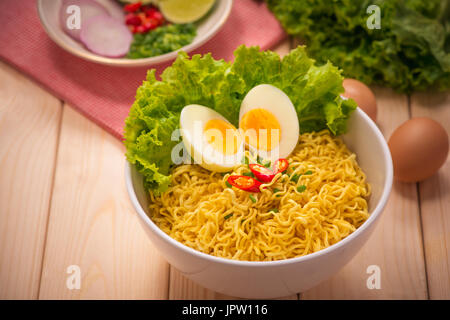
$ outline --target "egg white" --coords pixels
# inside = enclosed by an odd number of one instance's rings
[[[263,150],[257,150],[254,146],[248,145],[249,149],[258,153],[262,158],[274,160],[281,158],[286,158],[294,149],[298,142],[300,129],[297,114],[294,106],[289,97],[281,90],[274,86],[267,84],[261,84],[251,89],[244,98],[241,104],[239,118],[240,127],[243,116],[249,111],[253,109],[264,109],[272,113],[279,122],[281,131],[279,145],[271,150],[267,151]]]
[[[200,105],[192,104],[184,107],[181,112],[180,119],[180,125],[183,142],[189,154],[193,158],[194,162],[211,171],[220,172],[225,172],[230,171],[237,165],[241,163],[244,153],[244,143],[242,139],[235,154],[228,155],[224,154],[217,150],[211,145],[207,141],[204,134],[204,129],[206,124],[209,120],[218,119],[230,123],[226,118],[210,108]]]

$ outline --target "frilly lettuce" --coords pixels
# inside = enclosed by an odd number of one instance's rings
[[[127,117],[124,135],[128,161],[136,166],[145,178],[145,186],[156,194],[165,191],[170,184],[171,150],[180,142],[177,138],[172,141],[172,134],[179,126],[180,112],[186,104],[199,104],[212,108],[224,116],[237,127],[241,102],[248,91],[258,84],[272,84],[285,92],[291,99],[296,109],[302,132],[317,131],[327,128],[336,135],[346,132],[346,123],[351,113],[357,107],[353,100],[343,100],[339,94],[343,92],[341,71],[330,63],[318,66],[306,55],[305,48],[300,46],[281,59],[278,54],[270,51],[260,51],[258,47],[250,47],[240,46],[235,52],[235,63],[212,59],[211,54],[195,55],[190,59],[186,53],[180,52],[175,62],[162,73],[160,81],[155,78],[155,70],[149,70],[146,81],[137,90],[136,99]]]
[[[304,40],[308,47],[308,53],[320,63],[325,63],[329,60],[334,64],[343,69],[346,77],[359,79],[367,84],[375,83],[391,87],[401,92],[410,92],[416,90],[424,90],[434,86],[445,90],[450,88],[450,0],[295,0],[266,0],[270,9],[278,19],[288,34],[298,36]],[[366,11],[372,4],[380,8],[380,29],[369,29],[366,24],[370,14]]]

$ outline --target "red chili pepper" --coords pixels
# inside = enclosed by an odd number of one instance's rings
[[[155,29],[158,25],[158,23],[153,20],[150,19],[150,20],[144,22],[143,25],[145,29],[145,31],[149,31]]]
[[[148,31],[148,29],[147,31],[143,25],[138,25],[140,26],[136,26],[135,30],[134,28],[135,32],[133,33],[144,33]]]
[[[228,177],[227,181],[233,186],[242,190],[249,192],[256,192],[254,193],[260,192],[259,186],[260,187],[262,183],[251,177],[239,175],[232,175]]]
[[[124,6],[124,10],[127,12],[131,12],[129,13],[135,12],[141,8],[142,4],[141,2],[138,2],[134,3],[128,4]]]
[[[126,15],[125,20],[126,25],[130,25],[137,26],[141,25],[142,22],[140,17],[132,13],[130,13]]]
[[[271,182],[275,175],[271,170],[262,165],[253,163],[254,164],[249,164],[249,167],[252,172],[259,181],[264,182]]]
[[[285,159],[281,158],[283,159],[279,159],[274,163],[273,170],[273,171],[275,174],[284,172],[285,171],[286,171],[289,166],[289,163],[287,159]]]
[[[135,14],[140,18],[140,19],[142,22],[142,23],[146,21],[147,19],[146,15],[144,14],[146,13],[140,12]]]
[[[154,12],[158,11],[155,7],[151,6],[144,6],[142,9],[142,11],[147,15],[145,16],[149,16]]]
[[[147,15],[148,17],[156,20],[161,24],[164,22],[164,18],[162,14],[158,11],[155,11],[153,12],[149,15]]]

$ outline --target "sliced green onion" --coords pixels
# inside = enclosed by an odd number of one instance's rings
[[[264,163],[264,167],[269,168],[271,165],[271,161],[267,161]]]
[[[244,156],[242,160],[243,163],[247,165],[249,164],[249,160],[247,156]]]
[[[261,158],[258,154],[257,159],[257,163],[262,165],[263,158]]]
[[[274,208],[269,211],[271,212],[277,213],[280,211],[276,208]]]
[[[296,174],[295,174],[289,179],[292,181],[296,183],[296,181],[297,183],[300,177],[300,175]]]
[[[251,194],[250,193],[249,197],[253,203],[256,203],[257,201],[257,199]]]
[[[311,170],[309,170],[307,171],[302,175],[311,175],[313,172]]]
[[[253,177],[254,178],[255,177],[253,173],[251,172],[247,172],[243,173],[244,176]]]
[[[228,188],[232,188],[232,186],[227,180],[225,183]]]
[[[233,214],[233,213],[229,214],[224,217],[224,220],[226,220],[230,218]]]
[[[300,193],[304,192],[306,190],[306,186],[305,185],[301,185],[297,187],[297,191]]]
[[[274,188],[273,192],[274,190],[274,193],[277,193],[284,190],[277,189],[279,188]],[[281,197],[281,195],[279,194],[274,195],[277,197]]]

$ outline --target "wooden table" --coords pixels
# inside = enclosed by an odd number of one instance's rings
[[[126,193],[124,180],[125,150],[122,143],[79,114],[64,102],[57,99],[8,65],[0,62],[0,299],[213,299],[230,298],[198,286],[180,274],[163,259],[147,237],[140,225]],[[295,299],[450,299],[450,158],[439,173],[419,184],[395,183],[389,202],[373,235],[357,256],[336,275],[311,290],[286,298]],[[450,133],[450,94],[415,94],[409,97],[383,88],[374,88],[379,107],[378,125],[387,138],[400,123],[414,116],[428,116],[438,120]],[[381,271],[381,289],[368,289],[366,283],[369,276],[366,269],[371,265],[378,265]],[[66,272],[71,265],[79,266],[81,273],[81,289],[68,290],[66,282],[70,275]],[[292,46],[291,40],[287,40],[274,49],[284,55]]]

